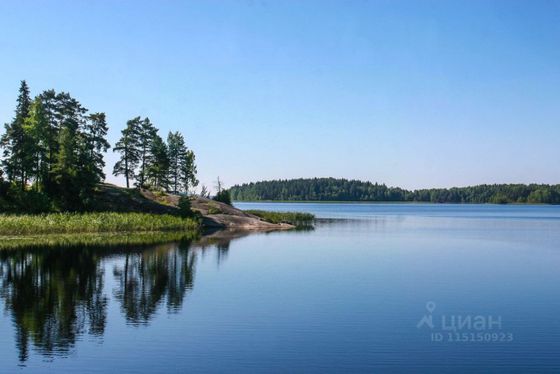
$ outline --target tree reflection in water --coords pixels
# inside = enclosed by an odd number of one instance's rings
[[[84,248],[69,248],[65,249],[49,248],[50,249],[21,250],[0,252],[0,281],[2,286],[0,292],[6,309],[11,315],[16,331],[16,344],[21,362],[28,358],[30,341],[39,352],[47,355],[65,353],[73,347],[77,336],[85,332],[99,337],[104,333],[106,321],[107,298],[103,293],[103,270],[100,264],[100,257],[95,250]]]
[[[147,324],[156,312],[160,304],[166,303],[168,312],[175,312],[181,309],[186,292],[193,287],[194,270],[196,255],[190,248],[188,242],[184,241],[177,243],[168,244],[137,252],[127,252],[123,263],[115,267],[114,274],[118,280],[118,287],[114,293],[116,298],[121,304],[121,308],[128,322],[132,324]]]
[[[104,290],[106,259],[119,262],[113,271],[118,283],[112,294],[130,324],[147,324],[162,305],[167,305],[167,312],[176,312],[182,307],[186,293],[193,287],[194,270],[197,256],[189,240],[185,239],[169,244],[150,246],[89,246],[39,247],[0,251],[0,295],[6,311],[11,317],[15,330],[15,342],[21,363],[29,358],[31,345],[38,353],[47,356],[65,356],[72,350],[79,336],[87,334],[101,338],[105,331],[108,304],[111,291]]]

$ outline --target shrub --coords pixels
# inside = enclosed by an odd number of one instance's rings
[[[208,214],[221,214],[222,212],[219,206],[216,204],[209,203],[208,206]]]
[[[52,210],[52,202],[48,196],[44,193],[33,190],[22,191],[19,187],[11,185],[7,190],[2,192],[4,197],[0,196],[0,200],[4,200],[0,205],[0,211],[7,212],[45,213]]]
[[[191,203],[189,197],[182,195],[179,199],[178,204],[179,212],[180,216],[185,217],[189,217],[193,216],[193,212],[191,209]]]
[[[213,199],[213,200],[224,203],[230,205],[231,205],[231,196],[229,190],[222,190],[216,194]]]

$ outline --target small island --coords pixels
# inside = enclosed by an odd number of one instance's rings
[[[244,212],[232,206],[229,191],[218,181],[217,193],[212,198],[204,185],[198,195],[193,191],[198,184],[194,152],[186,146],[184,136],[179,132],[170,132],[165,140],[158,134],[158,130],[149,118],[135,117],[128,121],[113,149],[120,157],[113,169],[113,175],[124,177],[126,188],[104,183],[104,155],[111,147],[107,139],[108,126],[105,114],[101,112],[90,112],[68,93],[46,90],[32,99],[27,82],[21,81],[14,119],[5,125],[5,131],[0,140],[3,155],[0,183],[0,236],[9,239],[55,235],[175,232],[192,236],[219,229],[255,231],[287,230],[312,222],[313,216],[309,214],[263,212]]]

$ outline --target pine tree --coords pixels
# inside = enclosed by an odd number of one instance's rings
[[[58,204],[58,208],[65,210],[79,210],[85,208],[92,196],[96,185],[104,179],[103,169],[104,165],[103,154],[110,148],[106,139],[107,129],[105,114],[99,113],[87,114],[88,110],[67,93],[57,93],[53,90],[45,91],[31,102],[27,85],[23,80],[19,92],[16,114],[12,123],[6,125],[6,132],[1,139],[1,144],[4,149],[3,165],[10,182],[25,190],[28,181],[32,181],[35,189],[42,192],[47,208],[53,202]]]
[[[140,187],[144,187],[146,183],[147,175],[147,171],[149,166],[152,146],[153,141],[157,134],[157,130],[150,121],[149,118],[146,118],[140,122],[138,135],[139,143],[139,169],[137,177],[137,183]]]
[[[66,210],[76,210],[82,208],[83,190],[82,185],[90,182],[81,180],[81,169],[90,165],[83,165],[84,159],[81,146],[84,142],[83,135],[80,131],[84,124],[85,120],[84,116],[87,111],[77,100],[73,98],[67,93],[61,93],[56,96],[57,103],[56,110],[56,117],[60,119],[60,129],[58,132],[58,148],[55,158],[55,162],[51,171],[53,182],[50,193],[58,202],[61,207]]]
[[[86,178],[92,183],[96,184],[106,179],[103,170],[105,163],[102,155],[111,147],[106,138],[108,130],[105,113],[93,113],[88,116],[84,124],[82,138],[83,138],[82,163],[84,167],[84,178]]]
[[[141,120],[139,116],[127,121],[127,125],[125,129],[121,131],[122,136],[113,149],[121,154],[121,159],[115,164],[113,172],[114,176],[121,175],[125,175],[127,189],[130,188],[129,181],[135,178],[135,171],[139,164],[140,158],[140,126]]]
[[[159,135],[155,135],[152,141],[147,166],[147,173],[151,186],[159,190],[167,190],[168,184],[169,165],[170,165],[167,145],[165,143]]]
[[[187,150],[184,139],[183,135],[178,132],[170,132],[168,135],[167,142],[170,166],[169,169],[169,180],[171,185],[171,189],[174,193],[178,193],[181,183],[181,166],[183,163],[186,156]]]
[[[183,192],[188,193],[191,187],[196,187],[199,181],[196,179],[197,170],[195,162],[195,156],[193,150],[187,150],[183,156],[180,161],[180,166],[179,179],[181,188]]]
[[[33,179],[35,187],[38,191],[48,172],[47,166],[48,150],[49,126],[47,117],[41,99],[37,97],[31,104],[28,117],[24,120],[24,131],[27,141],[25,146],[27,159],[26,163],[30,166],[28,173],[29,178]]]
[[[45,142],[47,149],[45,170],[46,168],[46,172],[42,177],[42,184],[47,191],[53,188],[53,172],[59,147],[59,143],[58,143],[62,117],[59,112],[59,100],[60,96],[53,90],[46,90],[38,97],[42,104],[47,122],[47,127],[45,133]]]
[[[19,182],[21,189],[24,190],[27,182],[27,171],[33,166],[29,164],[31,159],[26,156],[26,143],[28,143],[24,129],[24,123],[29,114],[31,102],[30,94],[28,86],[24,79],[20,85],[15,116],[12,123],[5,125],[5,133],[0,140],[0,144],[4,150],[3,156],[4,156],[3,164],[8,180],[15,182]]]

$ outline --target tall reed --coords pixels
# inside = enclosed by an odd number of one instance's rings
[[[161,215],[141,213],[121,213],[103,212],[101,213],[57,213],[38,215],[0,215],[0,235],[25,235],[48,234],[88,233],[111,232],[142,232],[165,231],[197,231],[201,227],[198,220],[170,215]]]

